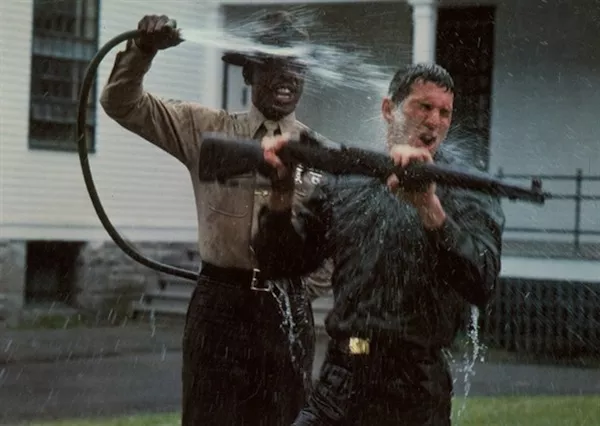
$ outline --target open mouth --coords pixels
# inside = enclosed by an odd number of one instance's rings
[[[278,102],[283,103],[288,103],[293,101],[295,97],[295,91],[293,86],[289,84],[281,84],[275,86],[274,89],[275,98]]]
[[[426,146],[430,146],[434,144],[436,140],[436,138],[434,135],[430,134],[422,134],[419,136],[419,140]]]

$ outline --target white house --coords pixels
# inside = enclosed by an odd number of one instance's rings
[[[540,2],[512,0],[464,1],[459,0],[359,1],[305,1],[301,3],[266,1],[126,0],[79,0],[71,2],[24,0],[0,5],[2,52],[0,64],[1,133],[0,158],[0,295],[18,307],[28,303],[64,301],[95,309],[115,303],[114,294],[138,295],[157,274],[133,263],[115,248],[96,216],[86,191],[71,136],[79,83],[87,63],[98,48],[119,33],[133,29],[144,14],[169,14],[184,29],[218,29],[261,9],[302,8],[318,17],[311,34],[316,43],[337,39],[359,51],[368,51],[374,64],[393,68],[411,61],[439,61],[454,74],[458,85],[457,122],[476,140],[482,164],[495,174],[501,167],[504,174],[541,175],[600,176],[600,122],[596,116],[600,103],[594,89],[600,85],[600,57],[596,52],[600,13],[595,0]],[[90,161],[98,192],[114,226],[152,258],[193,249],[197,233],[192,193],[186,170],[174,159],[113,123],[96,103],[89,130],[94,137]],[[600,201],[584,200],[576,211],[574,200],[550,200],[545,207],[507,203],[507,246],[504,275],[540,277],[573,274],[568,279],[600,282]],[[167,98],[194,100],[213,107],[244,108],[246,98],[239,70],[223,68],[219,50],[188,42],[159,54],[145,82],[146,89]],[[377,111],[382,93],[370,93],[350,87],[339,89],[314,80],[298,110],[299,119],[333,140],[371,146],[382,136]],[[558,181],[543,179],[545,190],[575,195],[576,180]],[[99,70],[96,95],[109,75],[117,48],[108,55]],[[581,180],[581,194],[600,195],[600,181]],[[579,247],[573,250],[575,216],[579,216]],[[539,232],[547,228],[565,228],[565,232]],[[537,258],[522,260],[533,253]]]

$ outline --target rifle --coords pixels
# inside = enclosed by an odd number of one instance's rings
[[[402,187],[413,190],[433,182],[446,186],[472,190],[509,199],[513,201],[524,201],[543,205],[549,194],[542,192],[542,185],[540,179],[532,179],[530,189],[508,184],[481,172],[462,170],[448,165],[416,163],[403,168],[395,165],[390,157],[383,153],[341,145],[334,146],[321,140],[309,132],[301,132],[300,138],[291,140],[279,152],[279,157],[288,166],[299,164],[334,175],[362,175],[383,180],[395,173]],[[258,140],[228,137],[222,133],[202,133],[202,142],[200,151],[199,178],[203,182],[222,181],[235,176],[256,171],[269,177],[273,168],[264,161],[262,149]]]

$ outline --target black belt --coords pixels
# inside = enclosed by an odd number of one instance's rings
[[[221,267],[208,263],[202,262],[201,275],[213,280],[225,283],[243,286],[255,291],[272,291],[272,284],[264,280],[261,276],[260,270],[255,268],[253,269],[248,269]]]
[[[417,359],[437,357],[442,348],[435,347],[425,348],[410,342],[404,341],[391,342],[388,340],[378,340],[356,337],[334,339],[333,343],[338,350],[347,355],[366,355],[370,354],[377,355],[417,358]]]

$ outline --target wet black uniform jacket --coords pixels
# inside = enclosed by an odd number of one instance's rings
[[[334,307],[326,319],[327,333],[334,338],[360,337],[397,342],[403,341],[434,350],[449,346],[454,339],[466,302],[481,307],[485,306],[499,277],[501,262],[501,239],[505,220],[499,198],[470,191],[455,189],[438,184],[438,196],[448,217],[441,229],[428,232],[423,228],[414,208],[389,191],[385,185],[375,179],[356,177],[324,177],[293,216],[288,212],[272,212],[265,207],[259,216],[259,230],[253,243],[262,272],[274,276],[290,276],[305,275],[317,269],[328,257],[334,262],[332,284],[335,298]],[[454,162],[449,155],[439,152],[435,159],[438,163]]]

